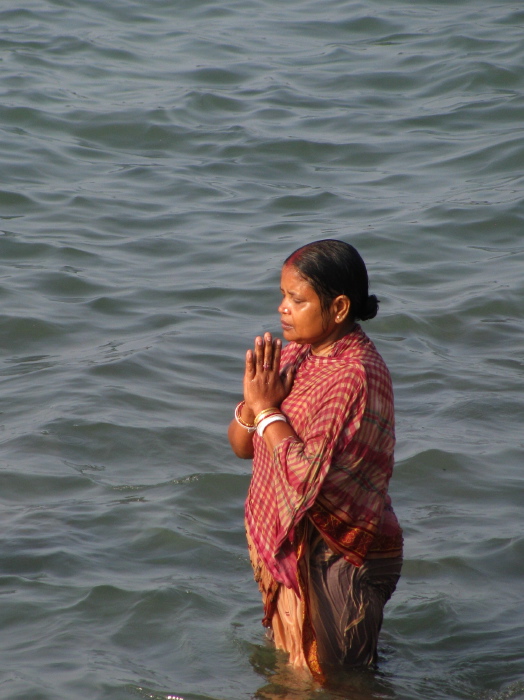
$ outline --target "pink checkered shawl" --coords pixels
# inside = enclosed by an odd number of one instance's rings
[[[331,537],[331,544],[353,563],[360,566],[374,537],[402,535],[392,508],[387,490],[393,467],[393,452],[395,443],[393,393],[389,371],[374,345],[358,325],[351,333],[336,342],[328,356],[314,356],[310,347],[290,343],[283,349],[281,367],[291,362],[297,367],[292,391],[281,406],[298,438],[287,438],[270,454],[264,441],[255,434],[252,478],[245,506],[246,526],[258,554],[275,580],[300,593],[297,577],[296,527],[307,514],[318,525],[311,515],[316,511]],[[336,527],[330,527],[329,520],[351,533],[356,532],[368,539],[357,546],[345,536],[337,542]]]

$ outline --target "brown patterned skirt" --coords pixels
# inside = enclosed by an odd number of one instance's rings
[[[301,598],[274,580],[260,559],[248,534],[248,544],[251,561],[264,603],[264,624],[272,629],[275,646],[289,653],[292,666],[309,668],[314,677],[322,683],[330,673],[347,668],[370,666],[376,662],[378,637],[382,624],[384,606],[396,588],[402,565],[402,557],[366,560],[359,568],[347,561],[339,554],[333,553],[317,532],[304,532],[299,559],[299,580],[302,594]]]

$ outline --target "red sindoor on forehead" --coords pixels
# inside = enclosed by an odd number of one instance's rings
[[[301,255],[301,249],[299,249],[291,254],[286,261],[286,266],[288,265],[295,266],[295,263],[300,259]]]

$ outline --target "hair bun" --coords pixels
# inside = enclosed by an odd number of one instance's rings
[[[372,319],[376,316],[378,311],[379,301],[376,296],[373,294],[368,296],[367,300],[364,305],[363,313],[361,317],[363,321]]]

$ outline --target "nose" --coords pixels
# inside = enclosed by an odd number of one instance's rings
[[[284,301],[283,299],[282,301],[279,305],[277,310],[279,314],[283,314],[288,312],[288,310],[285,306]]]

